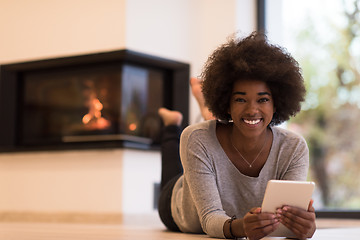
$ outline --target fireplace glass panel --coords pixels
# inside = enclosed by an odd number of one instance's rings
[[[19,116],[20,122],[19,138],[22,145],[49,144],[71,142],[126,140],[151,144],[157,141],[161,123],[156,110],[163,105],[164,71],[159,69],[143,67],[129,64],[117,64],[110,65],[78,67],[58,70],[54,69],[47,69],[42,71],[26,72],[23,77],[23,85],[22,116]]]

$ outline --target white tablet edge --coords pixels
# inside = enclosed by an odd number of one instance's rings
[[[298,207],[303,209],[307,209],[313,193],[315,186],[315,182],[305,181],[276,180],[270,180],[267,185],[262,205],[262,212],[268,212],[275,213],[276,209],[285,205],[293,206]],[[276,230],[268,236],[279,237],[296,237],[296,235],[282,224],[280,224],[277,230]]]

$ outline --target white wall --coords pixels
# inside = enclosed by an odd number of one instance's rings
[[[30,210],[44,212],[59,212],[63,211],[68,212],[86,212],[90,210],[96,212],[120,212],[122,204],[122,189],[123,181],[122,177],[123,163],[123,151],[119,150],[98,151],[75,151],[53,152],[2,154],[0,164],[1,173],[0,176],[0,187],[1,191],[0,206],[0,211],[14,211],[25,212]]]
[[[203,64],[209,54],[231,34],[236,31],[249,32],[254,29],[255,21],[254,15],[254,0],[92,0],[0,0],[0,64],[5,63],[112,50],[126,48],[190,63],[192,76],[199,76]],[[57,212],[147,213],[152,211],[152,183],[160,180],[160,153],[129,150],[130,149],[114,149],[110,150],[99,150],[0,154],[0,211]],[[190,120],[193,123],[199,114],[196,102],[191,97]]]
[[[202,70],[203,65],[210,53],[217,47],[225,41],[227,37],[237,31],[239,31],[244,34],[251,32],[255,29],[255,5],[253,0],[228,0],[224,1],[218,0],[173,0],[169,1],[159,0],[132,0],[127,2],[126,41],[126,46],[131,49],[143,52],[177,60],[187,62],[191,64],[191,76],[199,76]],[[197,103],[192,96],[190,99],[190,123],[196,122],[201,118]]]
[[[46,58],[111,50],[125,47],[126,0],[30,0],[0,0],[0,30],[1,34],[0,55],[0,63]]]

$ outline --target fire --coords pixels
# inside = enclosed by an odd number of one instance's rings
[[[129,130],[131,131],[135,131],[137,129],[137,125],[135,123],[131,123],[129,126]]]
[[[103,117],[101,112],[103,108],[103,105],[98,98],[96,98],[94,94],[91,94],[90,100],[89,100],[88,104],[89,108],[89,112],[83,116],[82,121],[88,128],[93,130],[98,129],[104,129],[108,128],[111,124],[110,121],[107,120]]]
[[[88,124],[92,118],[90,114],[87,114],[83,116],[82,121],[84,124]]]

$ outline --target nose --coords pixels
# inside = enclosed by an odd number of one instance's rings
[[[255,116],[259,111],[258,104],[255,102],[250,102],[247,104],[246,113],[250,116]]]

